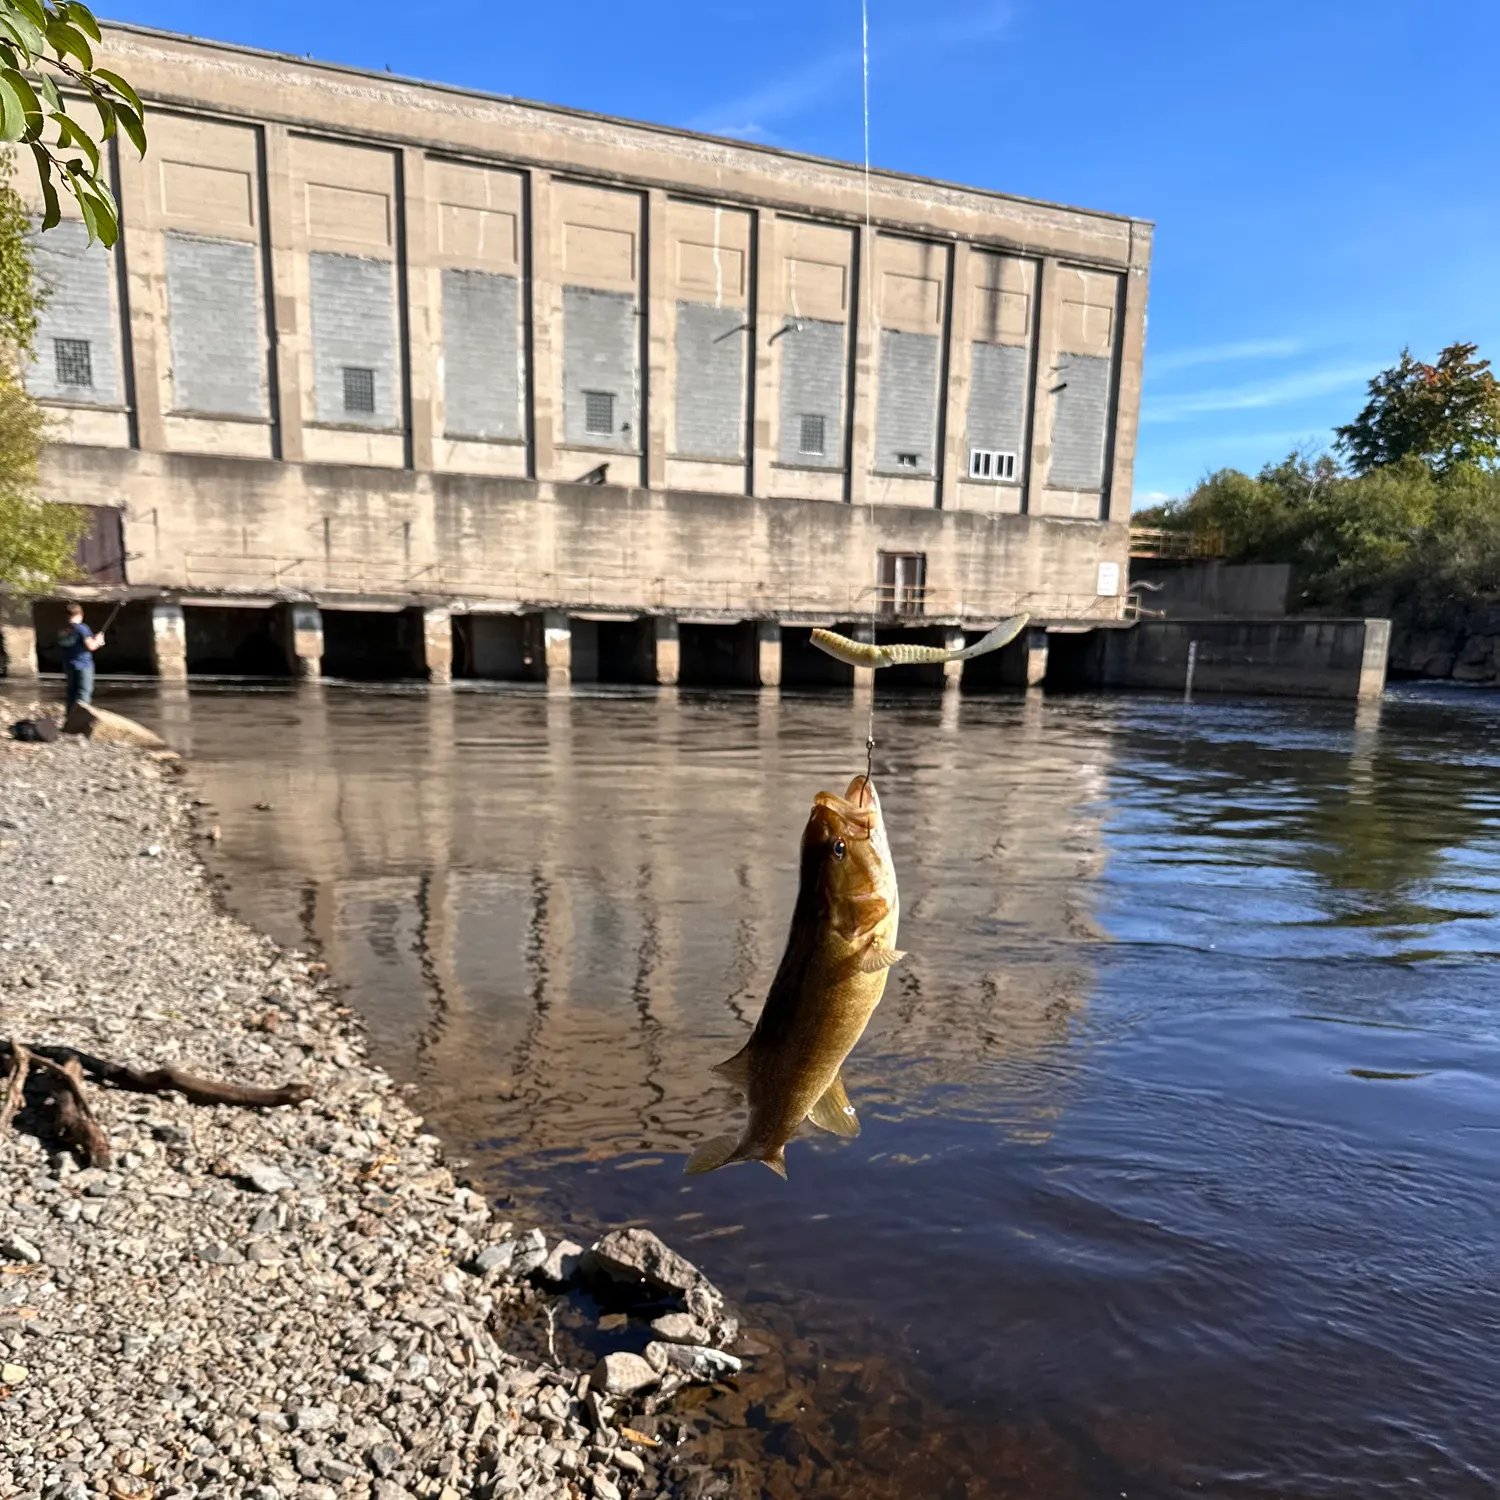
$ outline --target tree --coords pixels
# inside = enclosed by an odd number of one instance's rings
[[[1420,460],[1436,474],[1446,474],[1461,464],[1492,468],[1500,457],[1500,382],[1490,371],[1490,361],[1476,359],[1477,345],[1456,342],[1441,351],[1435,364],[1419,362],[1404,348],[1398,363],[1369,381],[1369,401],[1352,423],[1336,428],[1337,444],[1355,474],[1366,474],[1412,457]]]
[[[25,208],[6,172],[0,172],[0,587],[29,593],[77,572],[74,551],[87,523],[80,507],[40,502],[36,496],[38,460],[44,437],[44,414],[23,386],[22,371],[31,354],[42,297],[35,281],[29,238],[30,225]]]
[[[60,222],[59,184],[76,199],[90,238],[112,247],[118,237],[119,217],[100,146],[121,131],[142,155],[146,148],[142,103],[129,83],[114,72],[95,66],[91,44],[102,40],[98,25],[89,8],[78,0],[0,0],[0,140],[27,145],[35,162],[44,203],[43,230]],[[68,109],[70,104],[91,103],[99,115],[98,140]]]

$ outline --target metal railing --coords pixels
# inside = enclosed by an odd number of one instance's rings
[[[1130,557],[1137,558],[1184,559],[1222,557],[1225,552],[1224,534],[1221,529],[1213,528],[1191,531],[1133,527],[1130,531]]]

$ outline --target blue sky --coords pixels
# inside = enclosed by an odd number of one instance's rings
[[[1136,503],[1183,492],[1205,471],[1226,465],[1254,469],[1304,443],[1320,444],[1361,405],[1365,380],[1409,344],[1420,358],[1461,337],[1500,357],[1500,113],[1493,105],[1500,11],[1497,0],[1263,0],[1253,5],[1111,0],[870,0],[872,157],[876,165],[1148,218],[1157,224]],[[852,160],[862,154],[859,2],[641,0],[631,5],[588,0],[526,6],[287,0],[145,0],[103,8],[124,20],[504,93],[721,133]]]

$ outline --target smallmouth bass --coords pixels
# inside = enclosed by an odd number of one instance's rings
[[[933,664],[968,660],[1000,649],[1011,642],[1028,623],[1029,615],[1022,613],[1003,621],[970,647],[951,650],[945,648],[901,643],[884,645],[855,641],[837,633],[819,628],[811,631],[811,644],[850,666],[873,668],[913,664]]]
[[[785,1179],[785,1147],[805,1118],[820,1128],[844,1136],[858,1135],[859,1125],[839,1071],[884,993],[889,967],[905,955],[895,949],[899,916],[898,890],[878,796],[871,779],[855,776],[843,798],[823,791],[816,796],[802,839],[798,894],[787,945],[758,1021],[745,1048],[713,1070],[746,1095],[749,1119],[741,1135],[726,1134],[700,1143],[687,1162],[686,1173],[699,1175],[735,1161],[760,1160]]]

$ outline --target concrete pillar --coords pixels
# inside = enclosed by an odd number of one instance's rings
[[[1048,666],[1048,637],[1045,629],[1030,626],[1025,633],[1025,685],[1030,688],[1040,685],[1045,678]]]
[[[0,599],[0,663],[3,663],[4,675],[11,680],[37,678],[39,671],[36,650],[36,640],[33,616],[27,603],[18,600]]]
[[[324,647],[321,612],[317,605],[306,603],[293,603],[281,607],[280,633],[286,648],[288,665],[293,675],[301,679],[318,679],[321,675],[321,662]]]
[[[453,658],[451,613],[447,608],[435,607],[421,611],[423,663],[429,683],[436,685],[451,684]]]
[[[152,647],[153,665],[156,675],[163,680],[184,681],[188,676],[184,611],[179,604],[158,602],[151,605]]]
[[[961,684],[965,664],[961,661],[950,661],[943,663],[943,687],[945,692],[958,690]],[[962,650],[966,644],[965,632],[960,628],[955,627],[945,631],[943,645],[946,650]]]
[[[572,679],[572,633],[568,615],[562,611],[549,610],[524,616],[524,658],[533,679],[556,685],[567,685]]]
[[[653,616],[647,623],[646,648],[651,651],[654,664],[646,676],[660,686],[674,686],[679,682],[680,668],[680,646],[678,622],[674,616]]]
[[[1358,699],[1379,699],[1383,694],[1386,678],[1390,639],[1391,622],[1387,619],[1365,619],[1364,640],[1360,674],[1357,691]]]
[[[781,680],[781,662],[782,658],[781,629],[779,623],[774,621],[761,621],[756,623],[758,670],[757,680],[760,687],[779,687]]]

